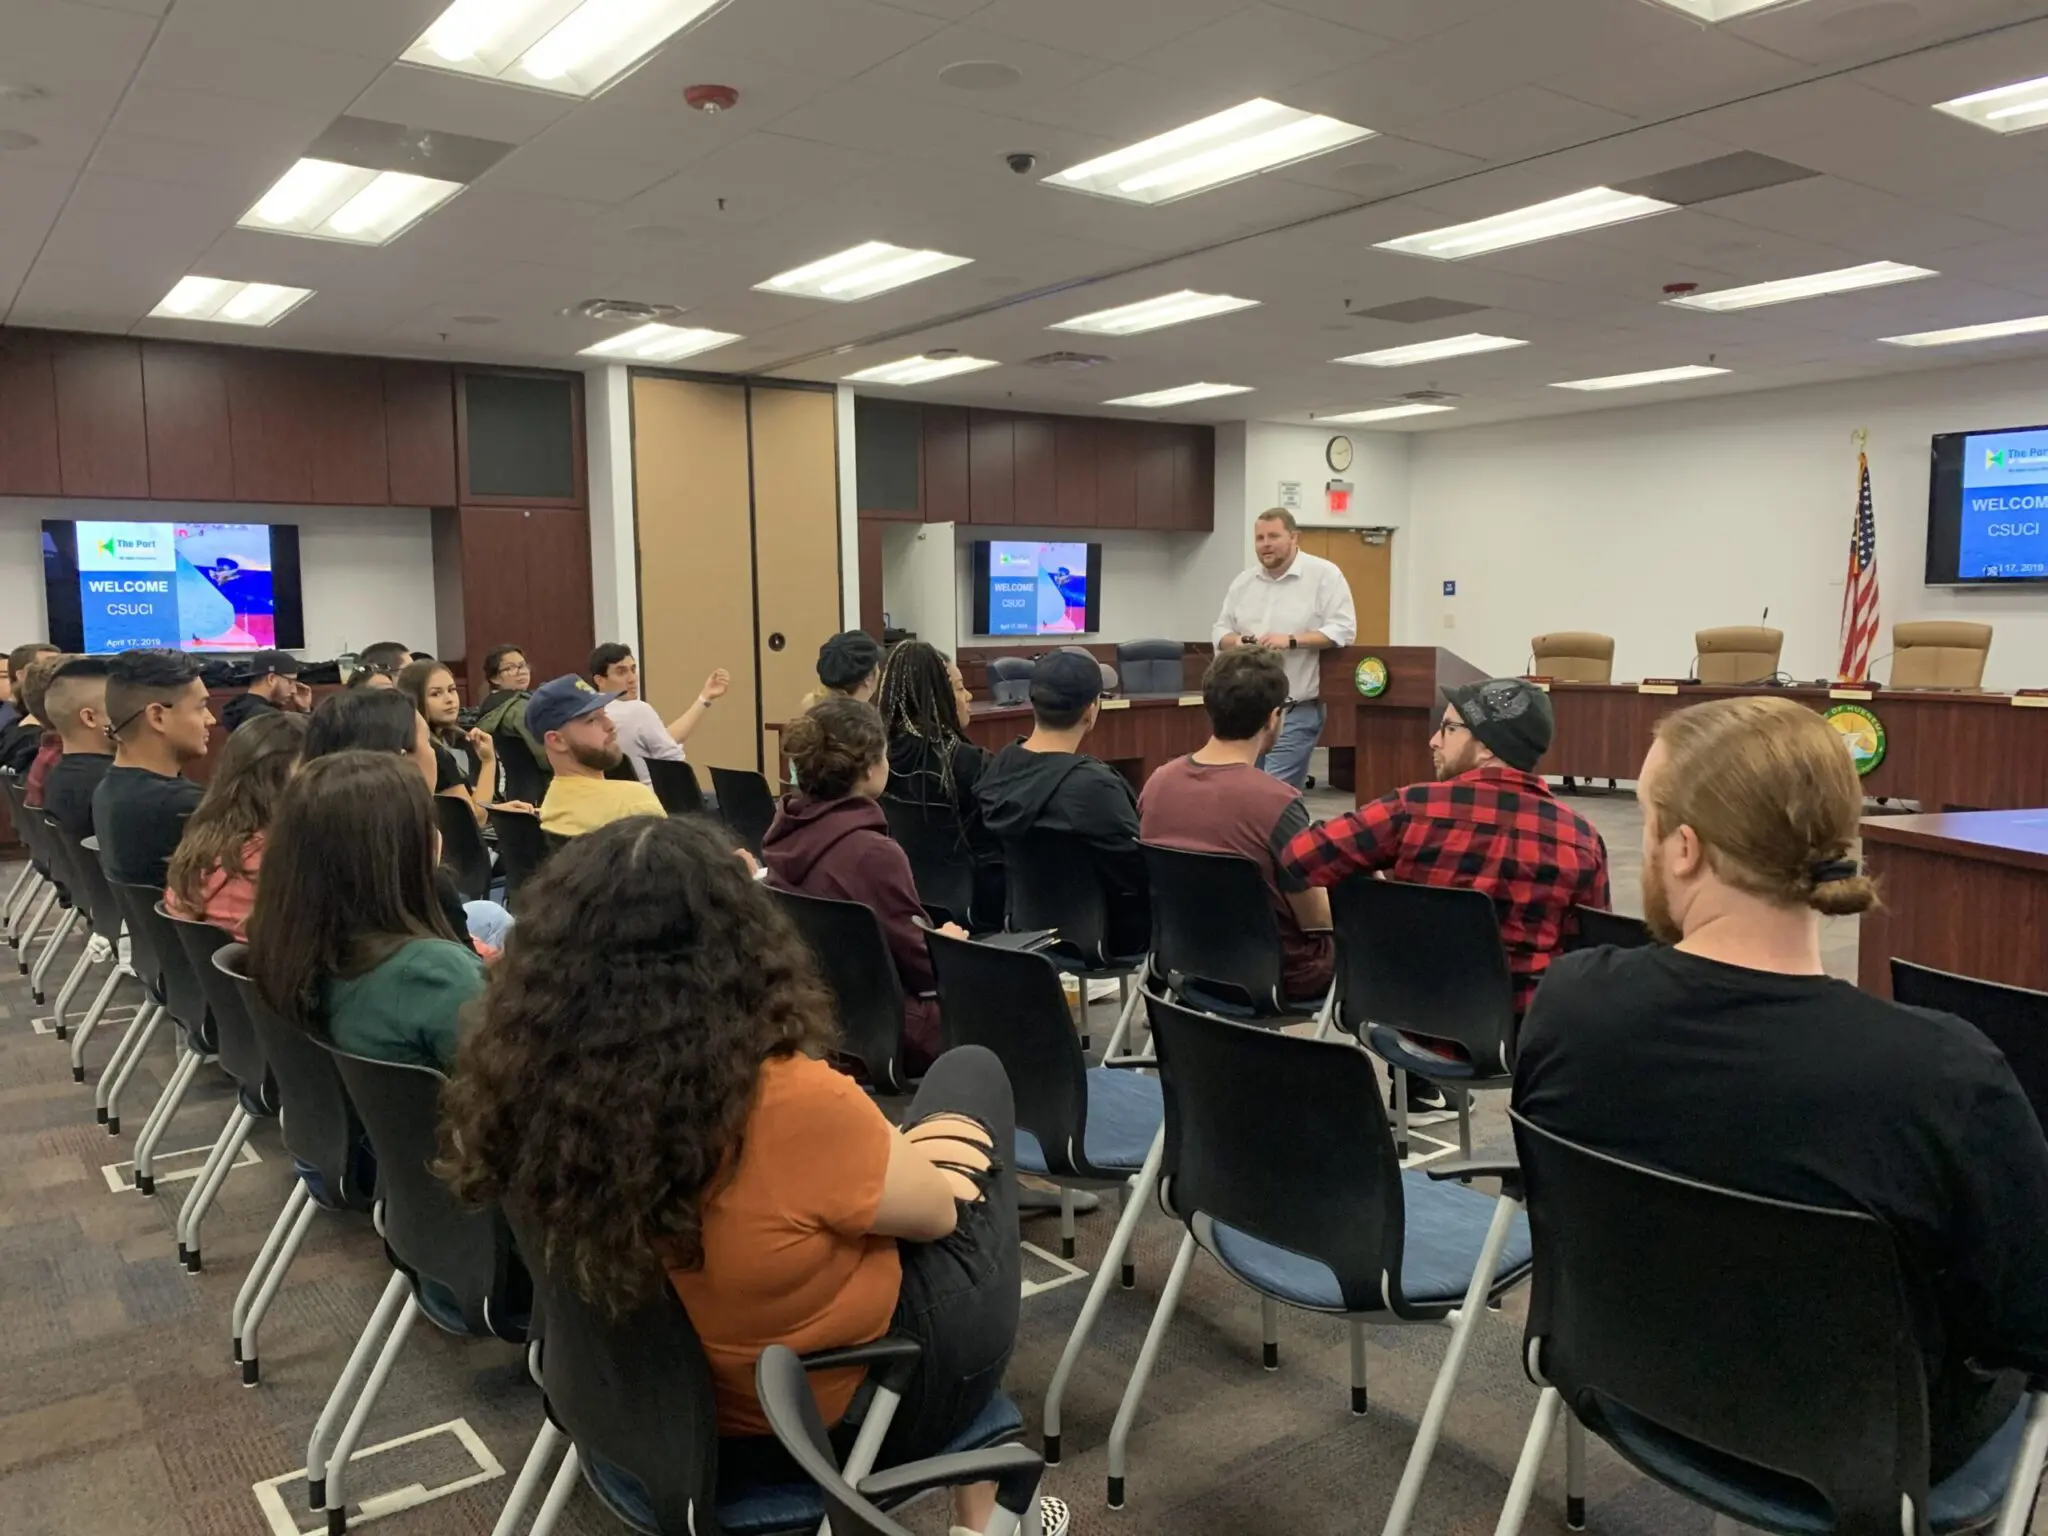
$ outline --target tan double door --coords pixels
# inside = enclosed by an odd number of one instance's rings
[[[1358,621],[1356,644],[1375,646],[1390,645],[1390,607],[1392,530],[1375,530],[1373,543],[1362,530],[1351,528],[1303,529],[1300,546],[1306,551],[1332,561],[1343,571],[1349,584]]]
[[[643,690],[666,719],[687,709],[712,667],[731,671],[732,689],[690,740],[689,757],[699,767],[759,768],[776,761],[775,739],[763,726],[786,719],[815,681],[815,658],[825,639],[842,628],[835,401],[831,391],[636,374],[632,383],[635,494]]]

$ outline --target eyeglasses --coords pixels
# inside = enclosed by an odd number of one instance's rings
[[[1439,721],[1436,730],[1437,735],[1448,735],[1454,732],[1461,731],[1469,733],[1470,729],[1462,720],[1448,717]]]

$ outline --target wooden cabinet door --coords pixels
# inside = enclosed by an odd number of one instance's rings
[[[749,389],[755,546],[762,556],[756,563],[758,662],[763,722],[789,720],[803,696],[816,687],[816,659],[825,640],[841,630],[841,583],[834,396],[825,391],[763,387]],[[779,735],[760,733],[760,764],[772,779],[779,759]]]
[[[236,349],[223,355],[226,360],[235,499],[243,501],[305,503],[313,500],[314,434],[310,426],[317,399],[312,372],[313,360],[292,354]]]
[[[1174,527],[1179,530],[1208,532],[1214,528],[1214,430],[1206,426],[1181,426],[1176,433],[1174,464]]]
[[[470,655],[479,658],[492,645],[514,640],[527,646],[535,677],[541,680],[583,670],[596,641],[593,620],[589,515],[584,510],[542,508],[520,511],[528,611],[516,628],[496,634],[472,633]]]
[[[389,502],[394,505],[437,507],[454,505],[457,499],[456,436],[452,371],[444,364],[386,361],[381,366]]]
[[[1020,415],[1014,418],[1014,523],[1030,527],[1059,526],[1055,425],[1052,418]]]
[[[970,522],[970,489],[968,412],[963,407],[926,405],[923,412],[924,522]]]
[[[62,493],[69,497],[147,499],[150,494],[141,355],[138,343],[124,338],[67,336],[53,342],[53,370]]]
[[[380,367],[376,360],[345,357],[306,359],[313,411],[307,423],[312,449],[311,480],[313,501],[331,505],[387,505],[391,499],[383,386]]]
[[[142,343],[142,355],[150,493],[153,498],[219,501],[235,499],[229,418],[227,372],[220,352],[211,348],[150,341]]]
[[[1097,424],[1089,419],[1061,417],[1054,421],[1056,484],[1054,527],[1091,528],[1097,526]]]
[[[1096,525],[1103,528],[1137,528],[1137,479],[1140,424],[1110,419],[1099,419],[1094,422],[1097,472]]]
[[[1169,530],[1176,525],[1174,497],[1175,485],[1176,428],[1167,424],[1145,423],[1137,428],[1134,526],[1147,530]]]
[[[969,520],[976,525],[1009,525],[1015,523],[1015,462],[1013,418],[1006,412],[974,410],[969,412],[969,461],[970,475]]]
[[[55,386],[49,340],[38,332],[0,331],[0,495],[56,496],[62,493]]]

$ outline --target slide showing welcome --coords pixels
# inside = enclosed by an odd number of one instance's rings
[[[1041,543],[998,542],[990,550],[989,632],[993,635],[1036,635],[1084,632],[1086,624],[1088,546],[1084,543],[1051,542]]]
[[[1965,438],[1958,571],[1960,579],[2037,577],[2048,575],[2048,429],[1972,435]]]
[[[101,653],[147,648],[235,651],[268,648],[276,643],[269,528],[264,525],[83,522],[76,523],[78,579],[86,650]]]

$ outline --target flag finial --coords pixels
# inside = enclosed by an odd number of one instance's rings
[[[1852,446],[1860,453],[1866,451],[1869,434],[1867,428],[1858,427],[1850,433]]]

